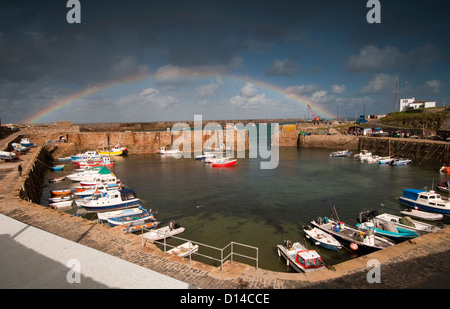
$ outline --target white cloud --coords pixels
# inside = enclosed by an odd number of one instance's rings
[[[258,91],[255,86],[251,83],[247,83],[241,90],[240,95],[246,97],[252,97],[256,95]]]
[[[363,88],[360,92],[362,94],[377,94],[385,92],[389,92],[390,93],[394,88],[395,90],[395,76],[381,73],[382,74],[376,74],[374,78],[365,86]]]
[[[309,85],[291,86],[285,88],[285,91],[289,93],[301,95],[306,94],[308,94],[318,90],[319,89],[319,85],[315,84],[311,84]]]
[[[215,95],[218,91],[219,90],[219,86],[218,84],[210,83],[212,84],[205,85],[198,87],[195,89],[193,91],[194,96],[198,98],[202,98]]]
[[[298,74],[300,71],[300,67],[299,65],[295,63],[295,61],[297,57],[293,57],[283,60],[281,60],[275,59],[272,64],[266,71],[266,75],[269,76],[292,76]]]
[[[424,91],[432,94],[436,94],[440,93],[444,85],[444,83],[438,80],[432,80],[425,82],[425,87]]]
[[[346,89],[346,86],[342,84],[343,85],[332,85],[331,90],[333,93],[337,94],[341,94],[345,93]]]
[[[266,98],[266,94],[262,93],[258,94],[256,87],[251,83],[247,83],[241,90],[239,94],[231,98],[229,102],[236,107],[244,109],[257,108],[263,108],[273,104],[273,100],[269,98]]]

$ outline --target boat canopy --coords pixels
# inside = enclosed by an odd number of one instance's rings
[[[427,191],[419,189],[405,189],[403,192],[403,197],[406,198],[416,200],[419,194]]]
[[[136,194],[133,190],[129,189],[123,189],[118,191],[121,193],[122,202],[123,201],[134,199],[137,199],[137,195]]]

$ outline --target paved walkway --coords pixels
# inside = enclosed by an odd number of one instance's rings
[[[124,233],[94,222],[22,200],[17,196],[31,167],[30,162],[37,152],[36,148],[21,158],[24,168],[24,177],[18,177],[17,170],[18,163],[6,163],[0,164],[3,171],[0,178],[0,241],[1,248],[0,259],[5,266],[0,267],[0,288],[112,288],[171,288],[186,289],[191,288],[214,289],[272,289],[325,288],[379,288],[383,289],[396,288],[402,289],[413,288],[450,288],[450,227],[380,251],[336,265],[331,268],[307,274],[273,272],[238,263],[226,263],[223,270],[202,263],[165,254],[151,243],[142,248],[141,236]],[[380,263],[381,283],[369,283],[366,278],[370,268],[367,263],[373,259]],[[77,274],[80,274],[80,283],[69,283],[77,280]],[[80,272],[76,272],[78,265]]]

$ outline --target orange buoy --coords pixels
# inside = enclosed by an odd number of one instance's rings
[[[350,246],[351,249],[355,251],[358,249],[358,245],[355,243],[351,243]]]

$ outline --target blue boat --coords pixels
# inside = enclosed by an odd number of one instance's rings
[[[63,169],[65,165],[57,165],[50,168],[54,171],[59,171]]]
[[[111,227],[122,225],[127,226],[131,226],[143,224],[156,221],[154,216],[153,213],[149,212],[143,212],[141,213],[136,213],[115,217],[107,218],[107,221]]]
[[[419,189],[405,189],[403,192],[403,196],[399,198],[399,202],[403,205],[412,208],[435,213],[439,213],[445,215],[450,215],[450,202],[447,200],[443,200],[439,194],[432,190],[431,191],[427,191]]]
[[[392,222],[387,222],[384,224],[378,224],[379,228],[376,228],[374,222],[365,222],[363,223],[359,223],[355,225],[362,230],[367,230],[372,229],[375,233],[375,235],[384,236],[393,239],[397,241],[401,241],[414,238],[420,236],[416,232],[395,226]]]

